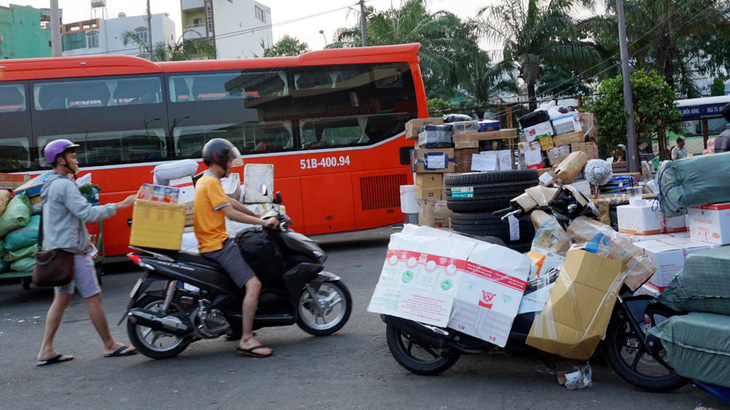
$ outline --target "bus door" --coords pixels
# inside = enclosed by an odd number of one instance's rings
[[[34,167],[34,154],[31,149],[32,145],[31,136],[31,122],[27,80],[18,82],[0,82],[0,172],[10,172],[25,171]]]

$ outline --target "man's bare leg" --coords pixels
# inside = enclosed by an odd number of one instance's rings
[[[86,299],[89,315],[92,322],[103,342],[103,354],[111,354],[125,344],[118,342],[111,336],[108,324],[103,308],[101,292]],[[137,350],[133,347],[130,347],[119,353],[124,354]]]
[[[245,284],[245,295],[242,307],[242,337],[239,346],[242,350],[247,350],[262,344],[254,338],[253,327],[253,323],[257,307],[262,284],[258,278],[254,276]],[[263,348],[256,349],[254,353],[264,355],[268,355],[272,353],[272,348]]]
[[[52,304],[47,314],[45,323],[43,339],[41,347],[37,357],[37,361],[46,361],[60,354],[53,348],[53,341],[63,316],[65,310],[70,302],[72,295],[62,293],[60,294],[55,294]],[[73,356],[67,355],[61,358],[61,360],[69,360],[73,358]]]

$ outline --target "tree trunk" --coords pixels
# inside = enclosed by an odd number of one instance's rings
[[[537,109],[537,103],[535,102],[536,98],[536,93],[535,88],[536,84],[533,80],[533,82],[528,82],[527,84],[528,98],[530,100],[529,107],[530,111],[533,111]]]
[[[664,72],[665,80],[673,89],[675,85],[674,80],[675,69],[674,71],[674,48],[670,46],[667,50],[665,58],[664,67],[663,66]]]

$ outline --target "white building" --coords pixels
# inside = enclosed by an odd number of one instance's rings
[[[273,45],[273,37],[271,23],[271,9],[255,0],[181,0],[182,21],[184,38],[211,38],[216,48],[218,59],[247,58],[263,55],[264,49]]]
[[[130,42],[125,46],[123,40],[125,31],[132,31],[138,33],[140,38],[144,40],[148,39],[147,16],[127,16],[121,12],[117,18],[109,19],[94,19],[72,23],[62,25],[62,56],[99,55],[109,55],[116,54],[137,56],[142,58],[149,59],[146,47]],[[153,45],[163,42],[168,45],[176,43],[174,22],[165,14],[153,14],[151,20],[152,41]]]

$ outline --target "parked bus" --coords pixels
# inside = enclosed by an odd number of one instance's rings
[[[93,182],[102,186],[101,203],[118,201],[152,180],[151,169],[164,161],[201,157],[202,146],[211,138],[226,138],[238,147],[247,163],[274,163],[275,191],[281,191],[297,229],[308,235],[367,229],[401,222],[399,186],[413,182],[409,167],[400,163],[399,149],[411,145],[404,138],[404,124],[412,118],[428,116],[424,88],[419,67],[418,44],[404,45],[315,51],[296,57],[170,62],[155,63],[129,56],[103,56],[9,60],[0,62],[0,172],[37,172],[48,167],[41,154],[45,143],[57,138],[67,138],[81,145],[77,152],[82,168],[79,177],[91,171]],[[105,224],[105,248],[107,255],[126,254],[129,235],[127,220],[132,212],[123,212]]]
[[[700,98],[677,100],[679,112],[683,120],[682,125],[684,134],[689,137],[705,135],[701,119],[708,117],[715,117],[708,120],[708,135],[715,136],[724,129],[726,122],[723,118],[715,118],[721,116],[721,110],[725,105],[730,104],[730,95],[722,96]]]

